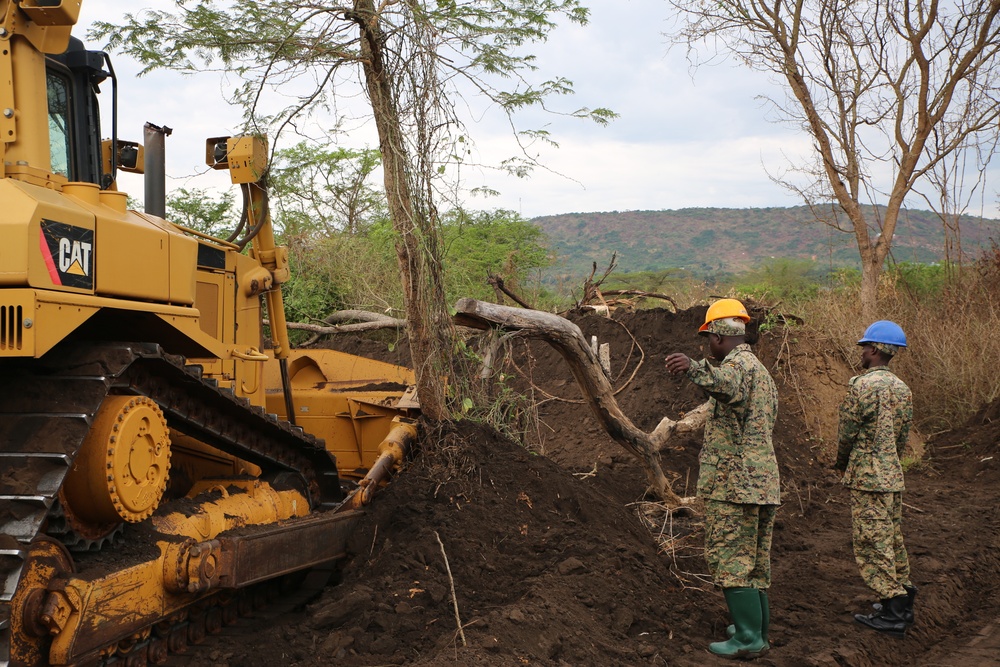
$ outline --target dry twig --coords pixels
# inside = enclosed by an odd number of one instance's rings
[[[632,356],[632,349],[638,349],[639,358],[628,379],[612,392],[615,397],[628,387],[635,378],[645,359],[644,350],[630,330],[623,323],[614,321],[627,332],[633,342],[632,346],[622,366],[622,371],[615,379],[616,383],[628,366]],[[534,390],[546,397],[546,399],[570,404],[585,404],[584,399],[571,399],[553,395],[549,393],[534,383],[532,376],[518,365],[512,355],[508,355],[509,362],[516,372],[524,378]]]
[[[461,639],[463,647],[467,645],[463,627],[460,617],[454,580],[451,571],[444,545],[437,531],[434,534],[440,546],[440,549],[443,556],[450,585],[456,622],[459,636]]]

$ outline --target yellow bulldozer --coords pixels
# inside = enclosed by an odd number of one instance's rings
[[[144,144],[117,139],[117,80],[107,54],[88,50],[70,34],[81,10],[81,0],[0,0],[0,448],[0,666],[158,664],[270,597],[302,573],[344,557],[347,538],[362,513],[416,440],[419,410],[410,369],[326,350],[292,350],[286,329],[280,285],[290,277],[287,250],[275,244],[267,202],[267,143],[261,136],[217,137],[206,141],[206,159],[211,168],[226,169],[243,194],[244,212],[239,227],[225,240],[186,229],[164,219],[162,129],[148,124]],[[128,210],[126,194],[116,188],[122,170],[146,174],[145,212]],[[99,92],[111,92],[111,138],[102,140]]]

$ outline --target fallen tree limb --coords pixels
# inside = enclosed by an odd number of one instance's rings
[[[306,330],[317,334],[324,335],[369,331],[391,328],[397,329],[406,327],[406,321],[392,318],[386,318],[382,320],[339,325],[321,325],[305,323],[298,323],[290,322],[286,324],[289,329]],[[269,324],[266,320],[264,324]]]
[[[364,310],[349,309],[347,310],[335,311],[324,318],[323,322],[332,325],[340,323],[357,321],[362,322],[376,322],[399,323],[405,323],[405,321],[380,313]]]
[[[667,301],[673,305],[675,313],[679,311],[678,305],[674,299],[668,295],[660,293],[648,292],[640,290],[608,290],[602,291],[603,297],[614,296],[634,296],[644,298],[653,298]]]
[[[300,323],[290,322],[286,324],[288,329],[311,331],[314,335],[301,344],[306,347],[316,342],[321,336],[348,333],[355,333],[387,329],[406,329],[406,320],[390,317],[382,314],[359,310],[344,310],[332,313],[322,320],[325,324]],[[270,326],[269,320],[264,319],[264,325]],[[350,324],[340,324],[348,321]]]
[[[651,435],[643,432],[623,413],[614,397],[614,392],[594,353],[579,328],[572,322],[555,314],[488,303],[466,298],[456,303],[456,324],[481,329],[497,328],[544,340],[555,348],[567,362],[595,416],[611,438],[636,457],[645,470],[652,492],[671,506],[676,508],[686,503],[672,489],[660,465],[659,454],[669,439],[676,433],[696,430],[707,414],[707,406],[701,406],[679,421],[663,419]]]

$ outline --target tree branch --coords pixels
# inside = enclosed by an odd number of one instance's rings
[[[645,470],[651,491],[673,508],[679,507],[687,502],[673,491],[660,465],[659,456],[674,433],[689,432],[704,424],[702,417],[707,415],[707,409],[699,408],[680,421],[664,419],[651,434],[640,431],[622,411],[616,400],[609,380],[601,368],[598,360],[579,328],[571,322],[555,314],[487,303],[471,299],[461,299],[455,306],[457,324],[479,329],[497,328],[507,331],[516,331],[526,336],[542,339],[556,349],[567,362],[591,410],[610,437],[636,458]]]

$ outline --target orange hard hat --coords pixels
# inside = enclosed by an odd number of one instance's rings
[[[749,322],[751,319],[745,307],[738,299],[726,298],[717,301],[708,308],[706,315],[705,323],[699,328],[699,332],[703,332],[707,331],[709,324],[714,320],[732,317],[738,318],[745,322]]]

